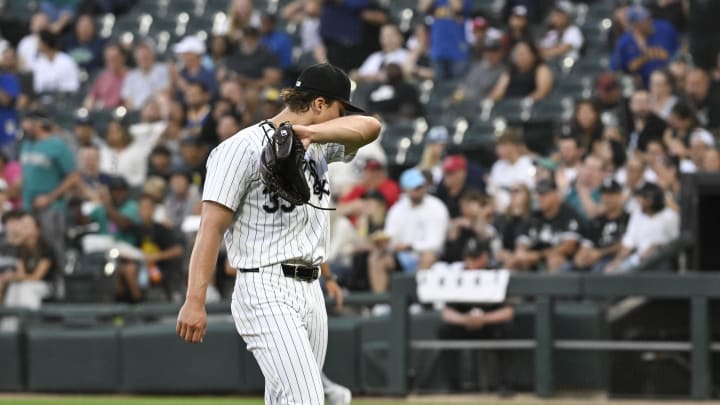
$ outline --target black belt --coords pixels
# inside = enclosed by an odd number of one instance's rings
[[[302,281],[310,282],[315,280],[319,278],[320,271],[318,266],[308,266],[288,264],[281,264],[284,276],[296,279]],[[244,273],[248,273],[259,272],[259,268],[250,268],[248,269],[238,269],[239,272]]]

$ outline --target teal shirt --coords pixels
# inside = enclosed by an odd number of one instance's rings
[[[75,171],[75,158],[69,146],[60,138],[56,136],[52,136],[46,139],[38,141],[27,139],[22,143],[20,154],[20,160],[22,168],[23,181],[22,194],[22,201],[24,208],[31,209],[35,197],[52,192],[60,185],[67,175]],[[64,199],[60,198],[53,203],[53,208],[64,208]]]
[[[583,219],[587,220],[588,216],[584,209],[578,192],[574,184],[569,190],[565,198],[565,202],[573,208]],[[599,203],[601,202],[601,194],[599,189],[596,189],[591,192],[591,197],[594,202]]]

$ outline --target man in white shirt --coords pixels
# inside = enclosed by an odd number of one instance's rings
[[[400,178],[400,186],[405,193],[389,211],[385,225],[385,233],[390,237],[390,246],[396,253],[396,257],[405,272],[412,272],[421,269],[429,269],[442,252],[449,224],[449,214],[447,208],[438,198],[427,194],[428,187],[426,179],[420,170],[416,168],[412,168],[405,171]]]
[[[504,212],[510,201],[510,194],[508,190],[512,187],[519,184],[523,184],[532,189],[534,186],[534,178],[535,168],[532,159],[526,153],[524,142],[520,133],[516,130],[512,129],[508,129],[496,140],[496,152],[498,159],[493,165],[488,180],[488,193],[495,197],[496,206],[499,212]]]
[[[39,32],[50,27],[50,20],[47,14],[43,12],[37,12],[31,17],[30,26],[30,34],[22,38],[18,45],[18,54],[20,62],[20,69],[24,72],[32,71],[38,56],[38,52]]]
[[[641,209],[634,211],[630,218],[627,230],[623,236],[620,250],[614,259],[605,269],[605,273],[621,273],[629,271],[654,254],[664,246],[671,242],[679,236],[679,218],[677,213],[665,205],[665,195],[664,190],[654,183],[646,183],[641,189],[636,192]],[[659,265],[661,267],[668,267],[667,263]]]
[[[70,93],[77,92],[80,86],[79,73],[78,67],[71,57],[63,52],[59,51],[59,40],[58,35],[46,30],[39,32],[39,40],[38,47],[39,55],[33,66],[33,77],[34,91],[37,93],[53,93],[57,92]]]
[[[153,95],[168,88],[170,80],[168,68],[164,63],[156,63],[156,58],[154,46],[148,39],[137,44],[134,51],[134,56],[137,63],[137,68],[133,69],[126,75],[121,92],[124,105],[129,109],[136,110],[141,109],[148,99]]]
[[[572,24],[572,18],[574,7],[569,1],[561,0],[556,3],[551,14],[551,28],[545,35],[540,42],[540,49],[544,60],[559,59],[566,57],[570,57],[577,61],[579,54],[584,42],[584,38],[580,29],[576,26]]]
[[[364,82],[380,82],[385,80],[385,67],[390,64],[396,64],[400,66],[404,66],[409,54],[408,50],[402,47],[403,42],[403,38],[399,28],[393,24],[386,24],[381,28],[379,42],[380,40],[381,50],[373,53],[369,56],[360,67],[356,76],[357,80]]]

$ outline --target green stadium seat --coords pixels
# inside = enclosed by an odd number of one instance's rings
[[[0,359],[2,359],[2,367],[0,367],[0,391],[20,391],[23,387],[23,380],[22,367],[23,361],[20,343],[20,334],[13,332],[0,332]]]

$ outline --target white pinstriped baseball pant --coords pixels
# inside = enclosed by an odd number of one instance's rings
[[[318,281],[308,282],[300,281],[284,276],[280,265],[262,268],[257,272],[238,272],[231,307],[237,330],[256,359],[265,378],[265,403],[273,405],[324,405],[324,396],[321,375],[327,348],[327,316],[323,294]]]

